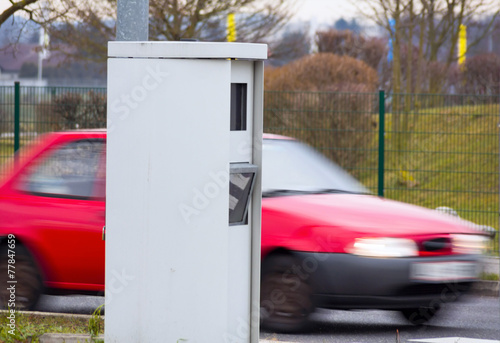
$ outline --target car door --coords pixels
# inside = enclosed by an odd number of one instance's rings
[[[42,264],[46,286],[65,289],[76,289],[94,291],[104,290],[104,241],[102,241],[102,229],[105,222],[105,139],[77,139],[69,142],[58,144],[31,163],[21,175],[15,187],[19,194],[15,211],[19,211],[20,223],[30,234],[33,246],[38,259]]]

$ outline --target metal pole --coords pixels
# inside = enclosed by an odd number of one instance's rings
[[[378,196],[384,197],[384,164],[385,142],[385,91],[380,89],[379,94],[379,147],[378,170]]]
[[[497,246],[496,252],[498,255],[499,261],[500,259],[500,225],[497,230],[496,236],[498,245]],[[500,95],[499,97],[499,121],[498,128],[496,129],[500,128]],[[499,202],[499,225],[500,223],[500,200]],[[500,169],[500,151],[499,153],[499,171]],[[498,291],[498,295],[500,298],[500,288]],[[500,133],[499,135],[499,147],[500,145]],[[499,199],[500,197],[500,187],[499,189]],[[498,271],[499,273],[500,276],[500,267]],[[499,174],[499,182],[500,180],[500,172]],[[500,181],[499,183],[499,188],[500,186]]]
[[[17,80],[14,84],[14,139],[14,154],[16,154],[20,147],[20,82]]]
[[[148,41],[149,15],[149,0],[118,0],[117,11],[117,28],[116,41]]]

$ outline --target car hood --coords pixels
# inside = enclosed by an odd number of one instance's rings
[[[472,229],[473,223],[429,209],[400,202],[369,195],[353,194],[313,194],[309,195],[296,195],[262,199],[265,211],[286,214],[294,218],[294,222],[303,227],[325,226],[334,227],[373,236],[396,236],[419,235],[446,233],[475,233]]]

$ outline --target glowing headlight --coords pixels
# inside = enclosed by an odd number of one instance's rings
[[[362,256],[377,257],[403,257],[418,256],[418,249],[416,244],[413,240],[398,238],[357,238],[355,241],[351,249],[347,249],[349,253]]]
[[[475,235],[458,234],[452,236],[453,252],[461,254],[481,254],[485,252],[487,248],[488,240],[487,236]]]

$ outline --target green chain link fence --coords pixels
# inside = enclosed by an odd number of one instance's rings
[[[386,94],[382,91],[377,94],[347,93],[265,92],[265,104],[264,127],[267,132],[292,136],[305,141],[320,150],[360,180],[375,193],[393,199],[434,209],[439,207],[448,212],[452,210],[461,217],[477,224],[477,228],[483,230],[498,230],[499,222],[499,139],[498,126],[500,115],[499,96],[406,94]],[[491,251],[498,254],[498,240],[492,243]]]
[[[375,193],[389,198],[430,208],[444,207],[451,208],[461,217],[479,225],[484,229],[499,227],[499,140],[500,96],[407,94],[363,93],[301,92],[276,92],[266,91],[264,105],[264,124],[265,132],[295,137],[312,145],[351,173]],[[106,88],[16,87],[0,87],[0,166],[12,157],[15,149],[31,141],[43,132],[72,129],[106,127]],[[498,239],[491,247],[492,252],[498,253]]]
[[[106,126],[106,88],[33,87],[24,87],[17,84],[11,87],[0,87],[0,166],[13,157],[13,152],[23,145],[36,139],[36,137],[44,132],[85,128],[101,128]]]

